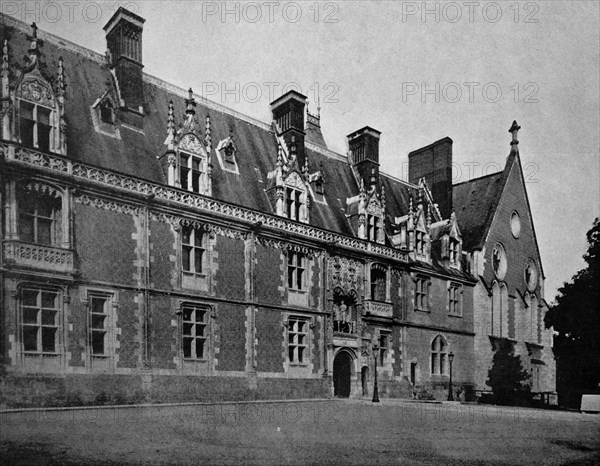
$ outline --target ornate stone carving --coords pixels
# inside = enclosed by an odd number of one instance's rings
[[[340,287],[346,293],[353,289],[358,291],[362,280],[362,268],[363,266],[361,262],[345,257],[336,256],[328,260],[327,268],[331,288]]]
[[[46,269],[62,272],[73,272],[74,256],[72,251],[53,247],[40,245],[17,242],[9,241],[11,242],[4,242],[3,249],[4,260],[12,262],[18,266],[22,266]]]
[[[134,216],[140,214],[140,209],[123,203],[119,203],[114,201],[110,201],[99,197],[92,197],[87,195],[83,195],[75,198],[75,202],[80,204],[87,205],[107,210],[114,211]]]
[[[248,208],[233,205],[194,193],[181,191],[168,186],[148,182],[77,163],[73,163],[61,158],[40,153],[32,150],[18,149],[14,159],[18,161],[62,172],[68,173],[72,165],[72,174],[77,177],[98,182],[107,186],[120,188],[134,192],[148,195],[152,194],[157,198],[176,202],[187,206],[222,215],[244,222],[253,223],[262,222],[264,227],[268,227],[320,241],[330,243],[336,243],[341,247],[348,247],[360,251],[371,252],[378,255],[404,262],[408,262],[408,253],[385,246],[367,242],[360,239],[322,230],[307,224],[290,221],[286,218],[255,211]],[[0,144],[0,149],[8,151],[9,144]]]
[[[17,97],[49,107],[54,108],[55,106],[55,99],[50,85],[38,77],[30,75],[26,75],[18,88],[16,94]]]
[[[204,146],[196,136],[188,133],[182,137],[179,143],[179,150],[192,153],[193,154],[198,154],[206,156],[206,151]]]

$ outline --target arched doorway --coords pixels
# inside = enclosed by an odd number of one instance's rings
[[[340,351],[335,357],[333,363],[334,396],[339,397],[344,397],[346,398],[350,396],[351,386],[352,364],[352,358],[348,352],[344,351]]]

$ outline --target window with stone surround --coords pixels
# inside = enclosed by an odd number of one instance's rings
[[[182,269],[184,273],[191,274],[205,274],[206,238],[206,233],[200,229],[189,226],[183,226],[181,232],[182,264]]]
[[[113,295],[91,291],[88,295],[89,311],[89,319],[88,323],[89,333],[89,341],[90,353],[92,357],[109,358],[112,354],[114,349],[113,320]]]
[[[460,244],[458,240],[454,238],[450,237],[452,238],[449,238],[449,260],[451,265],[457,266],[460,262]]]
[[[380,361],[379,362],[380,366],[384,366],[389,355],[390,347],[390,343],[391,333],[386,331],[380,331],[379,338],[379,357]]]
[[[378,215],[368,214],[366,216],[366,239],[370,241],[375,242],[379,241],[380,236],[381,224],[381,219]]]
[[[449,315],[462,317],[462,286],[454,283],[450,283],[448,287],[448,299]]]
[[[303,205],[303,192],[298,189],[291,187],[287,187],[285,191],[286,207],[286,216],[293,220],[300,221],[301,217],[301,212]]]
[[[290,364],[294,364],[301,365],[309,363],[309,331],[310,323],[307,318],[299,317],[289,317],[288,320],[287,330],[288,336],[288,359]]]
[[[415,280],[415,296],[414,309],[421,311],[428,311],[429,309],[428,301],[429,287],[429,279],[425,277],[417,277]]]
[[[289,251],[287,255],[287,269],[288,287],[290,290],[303,291],[307,291],[306,273],[307,258],[305,254],[293,251]]]
[[[180,178],[181,188],[197,193],[204,193],[204,188],[202,185],[202,171],[201,169],[203,162],[202,158],[190,153],[180,152],[179,159]]]
[[[51,144],[54,129],[53,120],[54,120],[53,109],[39,104],[20,99],[19,102],[19,126],[21,143],[26,146],[44,151],[49,151],[52,149]]]
[[[438,335],[432,342],[431,347],[431,375],[448,375],[448,366],[447,362],[448,352],[448,347],[446,339],[442,335]]]
[[[25,353],[43,355],[43,354],[56,355],[60,350],[59,339],[60,335],[61,305],[61,294],[58,290],[33,286],[25,286],[20,291],[20,314],[22,351]]]
[[[49,246],[55,246],[60,244],[62,233],[62,198],[57,190],[41,185],[23,183],[18,185],[16,191],[18,215],[18,231],[20,241]]]
[[[187,303],[182,305],[181,319],[182,323],[182,354],[184,359],[193,360],[204,360],[208,358],[208,346],[209,338],[208,321],[210,313],[210,309],[206,306]]]
[[[415,232],[415,250],[417,254],[421,255],[425,255],[426,247],[425,248],[426,243],[425,238],[425,232],[418,230],[416,231]]]
[[[376,301],[385,302],[387,299],[387,268],[380,264],[373,264],[371,268],[371,299]]]

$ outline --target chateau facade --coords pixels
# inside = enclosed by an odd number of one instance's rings
[[[551,333],[543,328],[543,274],[519,159],[516,122],[504,172],[452,186],[452,142],[449,137],[409,154],[409,182],[401,181],[379,171],[379,131],[366,126],[348,134],[348,155],[328,150],[320,128],[320,114],[309,113],[304,96],[292,90],[271,103],[272,123],[260,122],[143,73],[142,44],[143,18],[120,8],[105,26],[108,54],[98,54],[2,15],[2,33],[0,178],[2,214],[0,357],[2,368],[0,404],[11,406],[287,398],[372,396],[376,372],[381,397],[448,397],[451,375],[454,399],[473,399],[484,384],[498,340],[510,340],[532,374],[533,391],[555,391]]]

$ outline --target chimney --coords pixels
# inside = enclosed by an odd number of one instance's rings
[[[450,218],[452,210],[452,139],[446,137],[427,146],[409,153],[409,182],[413,184],[418,185],[420,179],[425,178],[427,184],[431,190],[433,201],[438,204],[439,211],[443,219]]]
[[[106,35],[110,66],[114,71],[120,93],[121,105],[141,114],[143,110],[144,97],[143,93],[142,76],[143,63],[142,58],[142,36],[144,19],[121,6],[104,27]]]
[[[277,126],[278,135],[283,137],[290,152],[292,151],[294,145],[299,169],[302,169],[305,164],[305,142],[304,119],[306,100],[305,96],[296,91],[291,90],[271,103],[271,108],[273,119]]]
[[[371,188],[373,180],[377,183],[379,179],[379,141],[381,132],[367,126],[348,135],[348,141],[349,149],[352,155],[352,163],[359,179],[362,179],[367,190]]]

